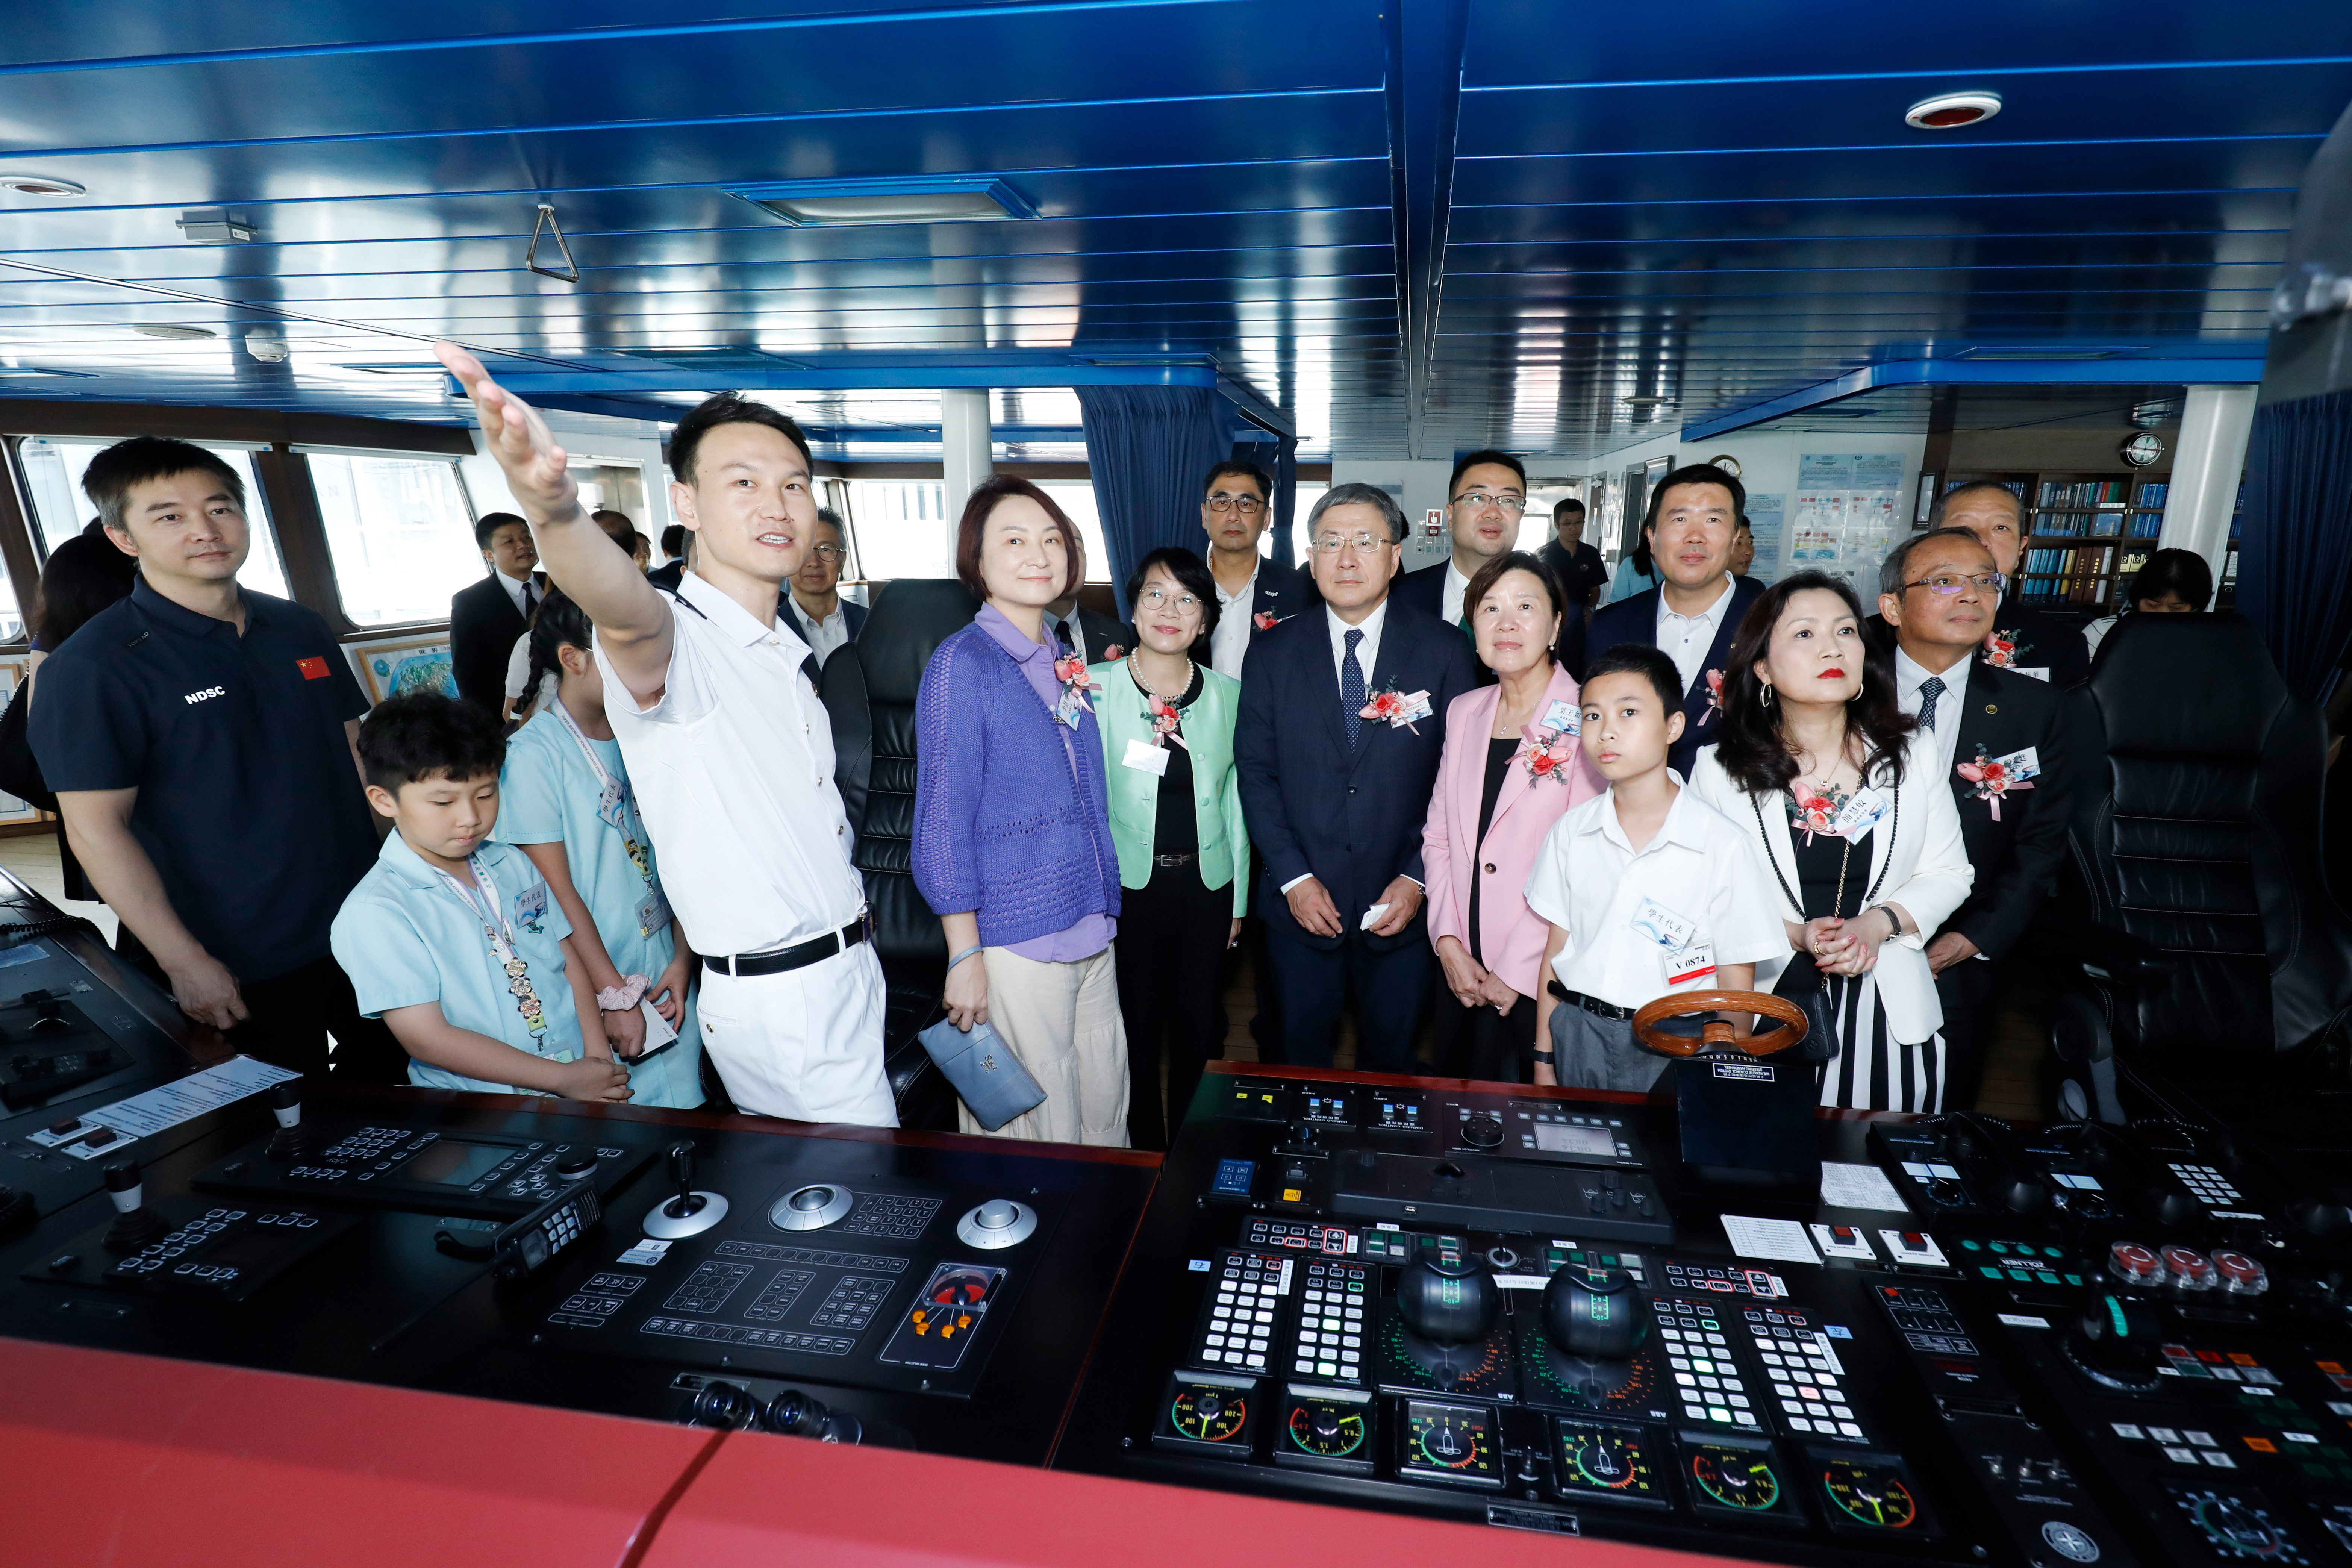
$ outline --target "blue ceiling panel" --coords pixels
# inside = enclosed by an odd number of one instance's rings
[[[0,395],[311,405],[435,419],[456,417],[421,341],[443,333],[605,388],[578,395],[675,402],[736,354],[824,356],[806,413],[856,452],[922,448],[938,410],[900,363],[887,396],[845,414],[844,380],[894,355],[940,350],[1034,384],[1038,354],[1167,353],[1213,366],[1297,421],[1307,454],[1442,456],[1490,440],[1577,461],[1687,420],[1697,426],[1878,367],[1939,362],[1976,345],[2108,343],[2150,364],[2239,363],[2260,352],[2264,310],[2305,163],[2352,93],[2352,5],[2318,0],[2231,7],[2201,1],[1990,0],[1952,14],[1838,0],[1790,8],[1696,0],[1673,14],[1559,0],[331,0],[87,5],[16,0],[0,43],[0,170],[80,182],[71,202],[0,192]],[[793,229],[727,192],[780,178],[986,174],[1036,208],[1034,220]],[[1999,91],[2000,114],[1957,132],[1906,127],[1908,104],[1957,87]],[[1887,385],[1789,417],[1901,426],[1924,406],[1920,387]],[[572,285],[523,268],[540,201],[553,203],[581,276]],[[1978,418],[2034,423],[2074,417],[2046,392],[1998,398],[1983,389]],[[219,207],[258,231],[249,245],[191,245],[173,220]],[[1003,417],[1057,451],[1075,416],[1022,405]],[[256,329],[285,341],[289,358],[264,374],[236,343]],[[204,326],[215,339],[163,343],[135,326]],[[2119,389],[2085,388],[2083,407],[2113,413]]]

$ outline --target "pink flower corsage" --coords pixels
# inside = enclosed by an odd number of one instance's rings
[[[2000,762],[1989,759],[1983,747],[1979,745],[1977,762],[1957,763],[1956,770],[1961,777],[1976,785],[1971,797],[1987,801],[1991,820],[2000,821],[2000,798],[2009,791],[2033,788],[2032,780],[2015,778]]]
[[[1846,794],[1833,786],[1823,789],[1809,788],[1800,781],[1791,784],[1787,809],[1790,828],[1804,832],[1806,844],[1810,846],[1815,834],[1836,836],[1834,822],[1845,802]]]
[[[1566,786],[1570,776],[1570,764],[1576,748],[1565,732],[1531,725],[1522,727],[1523,739],[1516,760],[1524,760],[1532,782],[1550,778]]]
[[[1124,647],[1114,643],[1107,646],[1101,652],[1101,661],[1106,662],[1115,661],[1125,656]]]
[[[1704,725],[1716,713],[1721,710],[1723,705],[1722,689],[1725,672],[1720,669],[1707,669],[1704,677],[1709,693],[1706,708],[1699,717],[1698,723]]]
[[[1370,693],[1369,700],[1360,711],[1360,717],[1385,721],[1392,725],[1402,724],[1417,736],[1417,727],[1409,720],[1403,717],[1414,704],[1406,694],[1400,694],[1392,679],[1389,686]],[[1425,703],[1427,693],[1413,693],[1410,696]]]
[[[1155,744],[1163,744],[1170,741],[1189,751],[1189,745],[1180,731],[1181,712],[1155,694],[1147,694],[1148,701],[1146,715],[1153,731]]]
[[[1079,728],[1083,713],[1091,707],[1094,690],[1086,662],[1074,655],[1055,659],[1054,668],[1055,677],[1062,684],[1062,692],[1055,710],[1055,718],[1074,729]]]
[[[2010,668],[2015,667],[2019,652],[2019,640],[2017,631],[1996,629],[1988,634],[1982,645],[1987,664],[1994,668]]]
[[[1271,630],[1277,623],[1277,617],[1270,611],[1262,611],[1255,612],[1253,617],[1253,622],[1256,630],[1263,631]]]

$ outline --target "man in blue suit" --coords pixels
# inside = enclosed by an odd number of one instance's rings
[[[1517,548],[1527,501],[1527,482],[1522,462],[1508,453],[1486,448],[1458,458],[1449,482],[1447,517],[1452,546],[1448,560],[1399,577],[1392,591],[1392,599],[1456,626],[1475,644],[1465,622],[1470,606],[1464,603],[1469,581],[1491,560]],[[1559,654],[1569,668],[1580,668],[1584,658],[1584,619],[1581,614],[1563,620]],[[1490,683],[1494,677],[1481,666],[1480,681]]]
[[[1353,482],[1327,490],[1307,520],[1311,573],[1323,607],[1294,616],[1254,638],[1246,657],[1234,747],[1245,818],[1265,864],[1258,896],[1281,1003],[1286,1062],[1324,1067],[1333,1060],[1333,1032],[1350,993],[1357,1004],[1361,1068],[1396,1073],[1411,1069],[1412,1036],[1428,988],[1432,957],[1423,916],[1422,833],[1441,754],[1447,706],[1476,682],[1473,647],[1456,628],[1389,597],[1406,523],[1395,501],[1380,488]]]
[[[787,581],[785,592],[780,595],[780,608],[795,632],[808,644],[820,667],[831,655],[860,634],[866,614],[866,606],[841,598],[836,587],[846,561],[845,531],[839,514],[828,507],[819,510],[813,543],[800,570]]]
[[[1584,647],[1597,653],[1627,643],[1654,646],[1674,658],[1684,687],[1685,731],[1669,750],[1668,765],[1686,779],[1698,751],[1721,738],[1719,689],[1738,626],[1766,587],[1757,580],[1733,577],[1730,564],[1737,525],[1744,509],[1744,489],[1738,479],[1710,465],[1692,465],[1671,471],[1653,490],[1643,534],[1661,586],[1606,605],[1591,618]]]

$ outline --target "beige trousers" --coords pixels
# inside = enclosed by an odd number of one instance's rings
[[[987,947],[982,955],[988,974],[988,1021],[1047,1094],[1045,1102],[995,1131],[994,1137],[1126,1147],[1129,1086],[1129,1059],[1111,950],[1069,963],[1030,960],[1002,947]],[[966,1108],[958,1103],[961,1131],[986,1135]]]

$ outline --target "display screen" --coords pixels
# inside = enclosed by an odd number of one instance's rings
[[[1538,1122],[1533,1125],[1536,1145],[1538,1151],[1613,1158],[1617,1151],[1613,1134],[1604,1128]]]
[[[420,1153],[399,1173],[401,1180],[467,1188],[515,1152],[511,1146],[442,1139]]]

